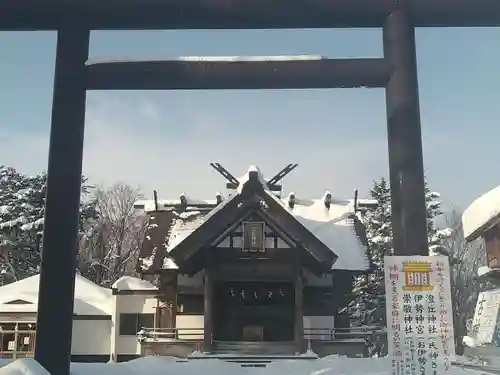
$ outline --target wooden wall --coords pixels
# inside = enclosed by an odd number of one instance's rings
[[[484,236],[487,258],[487,263],[489,268],[500,268],[500,225],[496,225],[485,232]]]

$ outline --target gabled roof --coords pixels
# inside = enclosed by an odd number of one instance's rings
[[[325,197],[320,199],[302,200],[298,200],[292,209],[288,204],[282,204],[298,221],[333,251],[339,256],[333,267],[335,269],[344,270],[359,271],[368,270],[371,266],[371,259],[368,247],[365,228],[362,222],[354,212],[353,200],[333,200],[329,208],[325,206]]]
[[[267,214],[281,230],[292,238],[294,242],[307,251],[309,256],[315,259],[315,268],[324,272],[330,270],[337,257],[330,249],[300,223],[288,212],[284,208],[274,195],[266,190],[262,176],[257,168],[250,168],[246,180],[241,180],[238,189],[238,193],[206,215],[202,224],[195,229],[190,235],[183,238],[170,250],[169,255],[178,265],[183,266],[202,248],[212,242],[228,228],[239,220],[251,210],[259,210]]]
[[[332,200],[329,208],[325,204],[324,199],[306,200],[298,199],[292,209],[288,204],[288,198],[284,199],[279,198],[265,188],[265,183],[260,180],[265,200],[273,207],[274,213],[279,212],[279,217],[291,217],[295,219],[291,221],[287,220],[288,230],[294,231],[290,226],[297,228],[301,227],[313,234],[332,254],[339,256],[332,268],[341,270],[358,271],[365,271],[369,269],[371,264],[366,238],[365,227],[354,213],[354,200]],[[240,203],[242,188],[249,179],[249,172],[240,179],[240,188],[227,200],[220,204],[210,212],[205,205],[196,206],[194,202],[188,211],[158,211],[149,213],[152,227],[148,232],[141,251],[139,264],[141,272],[157,272],[161,269],[177,268],[177,264],[172,258],[170,252],[187,237],[213,216],[222,217],[218,212],[231,204],[236,206]],[[374,204],[370,201],[358,200],[358,206]],[[161,220],[166,228],[162,231],[158,230],[157,221]],[[236,217],[231,215],[232,219],[227,217],[223,219],[229,223]],[[147,201],[141,205],[148,206]],[[169,201],[170,205],[177,202]]]
[[[179,241],[194,231],[202,223],[205,216],[213,207],[209,209],[200,209],[196,207],[192,210],[178,212],[174,210],[166,211],[156,211],[148,212],[148,224],[145,239],[141,248],[137,265],[137,271],[141,273],[155,273],[162,269],[176,269],[177,266],[173,260],[169,258],[168,253]]]
[[[14,300],[7,302],[6,302],[3,304],[10,305],[20,305],[18,304],[24,305],[28,305],[33,303],[24,300],[18,299],[14,299]]]
[[[75,288],[74,315],[111,315],[112,311],[112,297],[111,290],[98,286],[82,276],[77,274],[75,277]],[[38,305],[39,275],[35,275],[25,279],[0,287],[0,312],[15,312],[36,313]],[[13,303],[13,301],[25,301],[26,303]]]

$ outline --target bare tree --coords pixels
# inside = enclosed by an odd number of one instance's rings
[[[134,208],[134,204],[141,196],[139,189],[123,183],[117,183],[109,187],[96,187],[93,196],[96,214],[93,222],[88,223],[80,239],[79,269],[81,274],[101,285],[109,286],[121,276],[135,274],[135,266],[140,248],[145,237],[146,221],[145,215],[138,213]]]
[[[477,270],[486,263],[486,257],[484,248],[481,242],[467,243],[464,238],[462,227],[461,214],[457,210],[453,210],[450,214],[446,215],[446,225],[451,229],[449,237],[443,240],[442,247],[442,252],[449,256],[450,262],[451,284],[451,289],[454,318],[454,330],[457,352],[461,355],[463,347],[462,339],[470,328],[479,292],[485,287],[485,283],[479,280],[477,276]]]

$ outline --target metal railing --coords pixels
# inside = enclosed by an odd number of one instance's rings
[[[356,341],[364,340],[376,334],[382,333],[383,332],[379,329],[366,326],[366,327],[337,328],[328,329],[322,328],[304,328],[304,340],[323,341],[335,341],[358,340]]]
[[[304,328],[303,338],[308,341],[347,341],[352,340],[358,341],[365,340],[370,337],[377,334],[383,334],[382,330],[370,327],[355,327],[351,328]],[[204,328],[142,328],[137,335],[139,342],[157,341],[174,342],[185,341],[190,342],[203,340],[204,336]]]
[[[177,341],[198,341],[204,338],[204,328],[142,328],[137,335],[139,342],[150,341]]]

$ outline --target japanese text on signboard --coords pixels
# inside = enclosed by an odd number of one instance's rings
[[[454,343],[448,261],[446,257],[420,257],[416,256],[408,257],[392,256],[385,259],[389,352],[392,362],[392,371],[394,375],[420,375],[429,374],[434,375],[449,370],[454,356]]]

